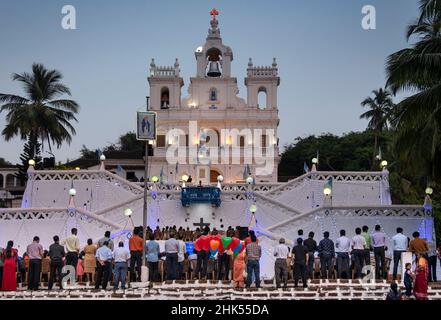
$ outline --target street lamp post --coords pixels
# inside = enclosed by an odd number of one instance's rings
[[[141,277],[141,281],[147,281],[148,273],[145,256],[146,233],[148,224],[148,206],[147,202],[148,190],[148,181],[149,177],[148,166],[149,148],[149,144],[152,144],[152,148],[154,143],[149,143],[156,140],[156,112],[149,111],[149,101],[150,97],[146,97],[146,111],[137,111],[137,129],[136,136],[137,140],[145,141],[144,168],[144,183],[143,206],[143,223],[142,227],[143,233],[142,240],[143,238],[142,258]]]
[[[149,142],[147,139],[145,142],[145,157],[144,180],[144,184],[143,207],[143,241],[142,262],[142,266],[146,268],[146,257],[145,259],[146,251],[145,247],[146,245],[146,237],[147,225],[148,209],[147,205],[148,187],[148,154]],[[146,97],[146,110],[149,111],[149,97]]]

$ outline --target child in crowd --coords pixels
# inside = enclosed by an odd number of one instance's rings
[[[410,298],[412,295],[413,281],[415,276],[411,269],[412,266],[411,263],[406,263],[405,268],[406,269],[404,275],[404,283],[406,290],[405,294],[407,298]]]
[[[402,300],[402,295],[400,291],[396,282],[394,281],[393,281],[390,286],[390,290],[388,294],[387,295],[386,300]]]
[[[77,275],[77,281],[80,282],[83,280],[84,272],[83,260],[85,253],[83,252],[81,252],[79,256],[76,269]]]

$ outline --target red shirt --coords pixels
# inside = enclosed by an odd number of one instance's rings
[[[135,251],[142,252],[143,250],[143,239],[137,235],[134,235],[129,241],[129,247],[130,251]]]
[[[211,240],[209,236],[207,236],[203,235],[202,237],[201,235],[202,240],[201,242],[201,246],[202,250],[207,251],[211,250],[210,249],[210,242]]]

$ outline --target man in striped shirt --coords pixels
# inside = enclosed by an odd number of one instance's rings
[[[257,289],[260,287],[260,268],[259,261],[261,257],[262,253],[261,246],[257,244],[257,239],[255,234],[251,234],[251,243],[246,246],[247,273],[246,287],[249,288],[252,282],[252,273],[254,272],[255,277],[254,277]]]

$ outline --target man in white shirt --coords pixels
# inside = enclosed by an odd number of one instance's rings
[[[404,235],[403,234],[403,229],[400,227],[396,228],[397,234],[392,237],[392,242],[394,247],[393,252],[393,259],[394,263],[393,272],[393,280],[396,280],[397,276],[398,268],[401,258],[402,253],[407,251],[408,247],[408,238]]]
[[[121,286],[122,290],[125,290],[126,278],[128,267],[128,262],[130,259],[130,251],[124,247],[124,242],[120,241],[118,247],[113,252],[113,259],[115,264],[114,267],[114,293],[118,289],[119,285],[119,281],[121,281]]]
[[[279,240],[279,244],[275,247],[274,252],[274,256],[276,257],[275,266],[275,270],[276,288],[280,288],[281,283],[283,280],[284,286],[285,289],[287,286],[288,276],[288,272],[287,259],[289,255],[290,250],[289,249],[285,244],[285,240],[286,239],[282,238]]]
[[[351,243],[352,247],[352,253],[354,262],[355,274],[356,278],[359,279],[362,277],[362,270],[364,263],[364,257],[365,257],[364,253],[367,245],[366,243],[366,239],[361,234],[361,228],[356,228],[355,232],[356,234],[352,239]]]
[[[375,225],[375,232],[371,236],[371,244],[373,248],[375,260],[375,265],[376,279],[380,279],[387,278],[387,272],[385,262],[385,251],[387,250],[386,243],[386,235],[381,229],[381,225]]]
[[[351,250],[351,243],[350,239],[346,235],[346,230],[340,230],[340,237],[336,240],[335,245],[336,248],[335,251],[337,255],[337,264],[338,278],[342,278],[347,279],[349,278],[350,264],[350,259],[349,254]]]
[[[178,257],[178,272],[177,279],[180,280],[181,280],[182,275],[184,268],[184,263],[186,251],[186,246],[184,241],[183,240],[184,236],[183,234],[179,234],[178,239],[179,246]]]

